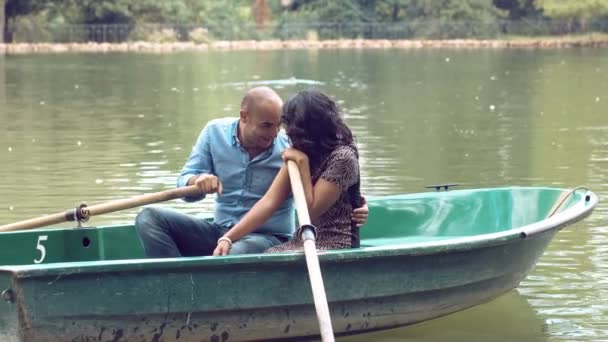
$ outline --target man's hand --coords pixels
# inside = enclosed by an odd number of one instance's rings
[[[231,246],[229,242],[225,240],[220,240],[222,241],[218,241],[218,243],[213,253],[213,256],[223,256],[228,255],[231,248]]]
[[[200,189],[206,194],[217,193],[220,195],[222,194],[222,184],[217,176],[210,174],[203,173],[195,177],[193,185],[195,185]],[[188,183],[192,182],[190,179]]]
[[[368,217],[369,211],[366,200],[363,196],[361,196],[363,203],[361,207],[354,209],[351,218],[356,224],[357,227],[362,227],[366,222]]]

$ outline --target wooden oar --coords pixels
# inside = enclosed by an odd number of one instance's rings
[[[88,217],[132,208],[144,205],[171,200],[178,198],[194,196],[202,194],[200,189],[194,185],[185,187],[172,189],[155,193],[141,195],[125,199],[116,200],[105,203],[89,206],[82,205],[68,211],[44,216],[14,223],[6,225],[0,226],[0,232],[31,229],[69,221],[87,221]]]
[[[299,224],[302,228],[301,238],[304,240],[304,250],[315,307],[319,324],[322,341],[334,341],[333,330],[324,286],[321,273],[315,242],[315,237],[308,210],[301,178],[298,166],[295,162],[290,160],[287,164],[290,181],[294,198]]]

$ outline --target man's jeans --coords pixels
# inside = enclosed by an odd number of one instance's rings
[[[187,256],[198,256],[211,255],[216,247],[218,239],[230,229],[195,216],[184,214],[168,209],[157,207],[146,207],[138,214],[135,221],[135,228],[144,248],[147,257],[156,258],[165,258]],[[238,254],[259,253],[284,241],[271,234],[251,233],[234,242],[229,254]]]

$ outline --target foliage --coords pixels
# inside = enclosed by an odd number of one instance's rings
[[[588,19],[595,17],[608,15],[608,0],[578,0],[574,1],[552,0],[540,0],[545,14],[549,17],[554,18],[562,18],[566,17],[573,18],[583,18]]]
[[[477,36],[475,37],[493,36],[498,33],[497,18],[501,15],[499,11],[485,0],[471,0],[467,1],[451,0],[438,0],[434,1],[422,0],[411,0],[407,8],[407,17],[421,26],[416,28],[417,35],[429,38],[451,38],[456,37],[463,38]]]
[[[178,41],[178,34],[175,29],[167,28],[161,28],[163,29],[154,30],[147,35],[145,41],[156,43],[167,43],[174,42]]]
[[[486,0],[374,0],[360,1],[338,0],[334,1],[312,0],[296,0],[287,8],[292,14],[289,21],[331,23],[329,28],[319,27],[319,35],[323,38],[332,38],[331,34],[349,38],[359,37],[368,38],[391,38],[398,35],[404,38],[415,36],[431,38],[469,37],[473,36],[492,35],[498,33],[498,26],[496,20],[500,15],[500,11]],[[383,27],[365,26],[360,25],[360,23],[381,22],[390,24]],[[389,23],[398,23],[401,25],[393,25]]]
[[[220,39],[237,39],[246,36],[247,30],[243,29],[244,24],[252,24],[251,9],[248,2],[241,0],[235,0],[231,1],[199,1],[196,11],[196,17],[193,23],[202,24],[206,27],[213,37]]]
[[[16,17],[30,14],[35,15],[39,12],[52,6],[57,0],[4,0],[4,29],[3,35],[5,43],[12,41],[12,31],[10,30],[10,26]]]
[[[187,22],[192,19],[190,16],[190,9],[185,1],[179,0],[139,0],[135,1],[131,0],[63,0],[59,5],[61,9],[61,13],[66,17],[66,21],[71,23],[94,24],[106,23],[123,24],[134,24],[138,22],[151,22],[155,23],[178,22]]]
[[[574,1],[542,0],[545,16],[558,21],[560,25],[552,29],[558,33],[582,32],[597,31],[608,32],[608,0],[580,0]]]
[[[48,30],[45,24],[45,17],[44,13],[39,13],[35,15],[23,16],[19,16],[14,19],[14,26],[16,29],[11,32],[12,40],[15,42],[34,42],[40,39],[42,39],[46,41],[52,39],[52,33]]]
[[[213,37],[210,34],[207,29],[200,27],[189,31],[188,36],[189,40],[195,43],[199,44],[206,43],[204,44],[209,43],[213,41]]]
[[[108,24],[119,25],[120,34],[111,36],[113,40],[132,39],[168,39],[191,40],[203,42],[212,39],[284,39],[317,36],[322,39],[333,38],[409,38],[413,37],[440,38],[491,37],[500,34],[559,34],[594,30],[608,31],[608,0],[362,0],[0,0],[0,5],[4,2],[5,41],[13,41],[12,32],[17,32],[21,38],[38,36],[42,39],[64,39],[55,37],[58,31],[67,30],[69,25],[89,25]],[[82,40],[103,40],[109,37],[88,30]],[[162,29],[151,32],[149,24],[162,24]],[[163,33],[163,29],[172,29],[175,34]],[[80,36],[70,29],[69,37]],[[208,32],[192,31],[202,27]]]

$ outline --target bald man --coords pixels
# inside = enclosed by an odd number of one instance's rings
[[[210,121],[202,131],[177,181],[177,186],[196,185],[206,194],[217,193],[214,220],[210,222],[201,218],[158,207],[144,208],[137,216],[135,226],[147,256],[156,258],[211,255],[221,237],[245,215],[266,192],[283,164],[281,152],[290,146],[287,136],[280,129],[283,102],[277,93],[267,87],[256,87],[248,91],[242,99],[239,118],[223,118]],[[295,231],[295,212],[292,199],[286,200],[268,221],[254,232],[233,243],[230,254],[260,253],[267,249],[290,239]],[[353,211],[353,219],[361,226],[367,218],[368,210],[365,205]],[[199,201],[203,197],[184,198],[187,201]]]

